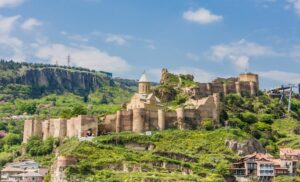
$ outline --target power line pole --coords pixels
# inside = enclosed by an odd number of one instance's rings
[[[70,67],[71,58],[70,53],[67,58],[68,63],[68,67]]]

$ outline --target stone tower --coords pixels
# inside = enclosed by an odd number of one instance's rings
[[[150,92],[150,83],[145,72],[144,72],[141,77],[139,81],[139,88],[138,93],[141,94],[149,94]]]

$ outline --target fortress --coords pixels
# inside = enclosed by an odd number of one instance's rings
[[[102,118],[98,118],[91,116],[79,116],[75,118],[67,119],[52,119],[40,121],[41,120],[26,120],[24,126],[24,132],[23,141],[25,144],[31,136],[38,136],[44,139],[51,136],[63,139],[66,137],[77,137],[96,136],[101,133],[110,132],[118,132],[127,131],[140,132],[175,128],[182,129],[197,129],[202,123],[203,119],[211,119],[216,126],[219,122],[220,108],[220,94],[227,94],[232,92],[242,94],[243,91],[248,92],[252,95],[258,94],[258,76],[253,74],[241,74],[238,80],[234,80],[234,84],[228,84],[224,82],[221,84],[218,82],[204,84],[200,83],[194,88],[190,88],[187,91],[189,95],[201,95],[200,99],[192,98],[175,110],[166,110],[161,103],[160,99],[155,96],[151,91],[151,84],[144,72],[139,81],[138,92],[134,94],[130,101],[125,108],[117,112],[116,114],[108,115]]]
[[[249,73],[243,73],[238,76],[240,77],[222,78],[218,78],[213,81],[209,83],[198,83],[192,87],[188,87],[182,88],[183,92],[184,92],[190,96],[195,98],[199,98],[206,97],[213,94],[214,93],[218,93],[222,95],[222,96],[226,96],[227,94],[234,93],[243,96],[254,96],[258,94],[259,88],[259,79],[257,74]],[[163,81],[165,80],[169,80],[167,79],[169,72],[165,69],[163,69],[162,72],[161,79],[161,83],[165,82]]]

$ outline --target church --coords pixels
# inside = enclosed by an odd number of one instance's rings
[[[162,108],[161,103],[161,101],[152,93],[151,92],[151,87],[150,82],[147,77],[146,73],[144,72],[141,77],[139,81],[138,89],[138,93],[135,93],[131,100],[127,105],[127,110],[130,110],[138,108],[143,108],[150,111],[156,111]]]

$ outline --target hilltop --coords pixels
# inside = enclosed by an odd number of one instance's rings
[[[61,94],[67,92],[82,96],[87,96],[98,89],[102,89],[104,93],[106,88],[119,88],[127,92],[133,92],[136,88],[137,84],[136,81],[112,77],[112,73],[101,71],[90,70],[85,68],[61,66],[47,64],[27,63],[19,63],[11,61],[8,62],[1,59],[0,64],[0,101],[10,101],[19,98],[27,99],[30,98],[36,98],[50,94]]]

